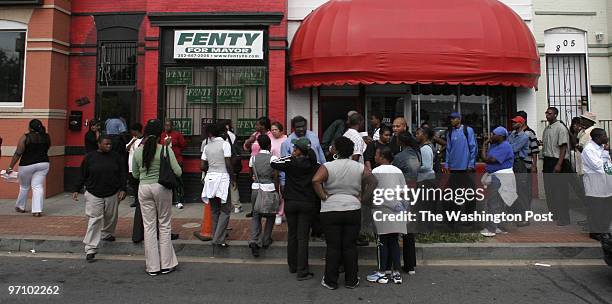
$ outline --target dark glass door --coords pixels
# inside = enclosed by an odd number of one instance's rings
[[[128,91],[104,90],[99,92],[97,103],[97,113],[96,117],[100,118],[103,122],[110,117],[114,116],[118,116],[123,119],[128,127],[133,123],[140,121],[139,112],[140,107],[139,104],[138,91],[129,90]]]

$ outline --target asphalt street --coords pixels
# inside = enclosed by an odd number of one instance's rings
[[[404,275],[404,283],[400,285],[389,284],[384,285],[365,282],[365,277],[373,268],[369,266],[361,266],[361,284],[355,291],[341,287],[333,292],[320,286],[323,267],[314,265],[315,279],[309,281],[297,282],[280,260],[273,263],[258,263],[182,262],[176,272],[156,277],[147,276],[144,271],[144,261],[119,259],[108,257],[88,265],[84,260],[64,257],[22,257],[0,256],[0,303],[238,303],[460,303],[612,303],[612,268],[601,265],[576,266],[560,265],[545,267],[530,265],[502,266],[467,266],[460,262],[454,265],[436,266],[418,266],[416,276]],[[42,286],[60,286],[60,295],[8,295],[12,286]]]

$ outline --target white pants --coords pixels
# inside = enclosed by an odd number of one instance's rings
[[[30,186],[32,189],[32,213],[40,213],[43,209],[43,203],[45,194],[44,187],[45,180],[48,173],[50,164],[47,162],[43,162],[25,166],[19,166],[18,176],[20,187],[19,194],[15,206],[25,211]]]

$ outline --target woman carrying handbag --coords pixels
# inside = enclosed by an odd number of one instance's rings
[[[252,194],[251,199],[253,206],[253,216],[251,222],[251,239],[248,243],[254,257],[259,257],[259,250],[261,247],[266,248],[273,242],[271,236],[279,206],[279,195],[276,189],[277,173],[269,164],[279,158],[270,153],[271,143],[270,138],[266,135],[261,135],[256,139],[261,149],[257,155],[252,156],[249,163],[254,179],[252,186]],[[261,226],[262,218],[266,218],[266,224],[262,235]]]
[[[150,275],[155,276],[161,274],[166,274],[174,271],[178,263],[171,240],[172,187],[176,185],[176,177],[182,174],[181,169],[172,150],[158,143],[162,132],[162,123],[157,119],[148,121],[145,131],[144,146],[137,149],[133,159],[133,177],[139,180],[139,187],[138,194],[144,228],[144,241],[146,265],[146,272]]]

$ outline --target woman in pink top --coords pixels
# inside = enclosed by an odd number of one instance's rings
[[[279,122],[274,122],[271,127],[271,132],[273,136],[271,139],[271,154],[280,158],[281,156],[281,146],[283,142],[287,139],[287,135],[284,134],[284,130],[282,124]],[[284,214],[284,200],[281,192],[279,210],[276,217],[275,222],[276,225],[281,225],[283,220]]]
[[[256,140],[259,135],[263,134],[267,134],[270,139],[273,140],[272,132],[270,132],[271,126],[271,120],[267,117],[261,117],[257,119],[255,126],[255,132],[250,136],[248,140],[245,141],[243,147],[245,151],[250,151],[252,157],[259,153],[260,149],[259,145]]]
[[[284,134],[284,129],[281,123],[279,122],[274,122],[271,127],[271,132],[273,136],[271,139],[271,154],[280,158],[281,156],[281,151],[280,153],[282,143],[287,139],[287,135]]]

